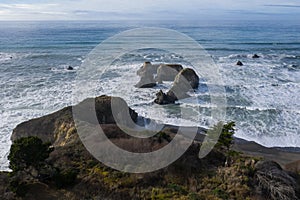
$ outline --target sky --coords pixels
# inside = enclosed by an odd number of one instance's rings
[[[210,19],[214,20],[221,19],[228,19],[232,20],[236,19],[263,20],[271,19],[296,20],[300,20],[300,0],[0,0],[0,20],[4,21],[9,20],[89,20],[205,20]]]

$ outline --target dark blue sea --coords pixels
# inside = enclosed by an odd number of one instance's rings
[[[226,121],[232,120],[236,122],[237,136],[248,140],[252,140],[266,146],[300,147],[300,32],[300,20],[293,21],[166,21],[152,22],[120,21],[86,22],[0,22],[0,158],[0,170],[7,170],[8,163],[7,157],[10,146],[10,136],[14,127],[21,122],[50,113],[72,104],[72,92],[78,71],[89,53],[104,40],[124,31],[141,27],[158,27],[171,29],[187,35],[197,41],[207,52],[219,68],[223,80],[227,98]],[[144,103],[145,99],[141,99],[140,105],[138,98],[133,98],[136,100],[127,103],[136,109],[142,116],[153,118],[160,122],[178,125],[178,116],[171,112],[172,108],[167,112],[156,105]],[[129,69],[141,66],[145,60],[154,63],[169,62],[180,62],[172,52],[167,54],[154,50],[149,50],[131,53],[130,62],[123,62],[124,69]],[[206,121],[205,110],[210,108],[209,98],[205,99],[207,91],[198,91],[203,115],[201,123],[191,117],[184,125],[205,125]],[[108,94],[115,88],[114,81],[111,81],[108,87],[101,92]],[[147,95],[151,101],[155,98],[155,88]],[[235,65],[238,60],[244,62],[243,66]],[[127,70],[119,72],[115,70],[114,76],[119,73],[127,73]],[[253,54],[257,54],[260,58],[252,59]],[[66,70],[71,65],[75,70]],[[110,81],[113,77],[107,76]]]

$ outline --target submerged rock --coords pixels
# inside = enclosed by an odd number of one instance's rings
[[[243,63],[240,61],[239,60],[236,64],[236,65],[241,66],[243,66]]]
[[[255,54],[251,57],[254,58],[259,58],[261,57],[256,54]]]
[[[174,81],[175,78],[179,72],[183,69],[182,65],[176,64],[163,64],[165,65],[160,65],[160,66],[157,70],[157,75],[156,79],[158,83],[162,83],[164,81]]]
[[[71,66],[69,66],[68,65],[67,70],[73,70],[75,69]]]

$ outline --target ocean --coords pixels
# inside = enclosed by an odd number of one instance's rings
[[[225,87],[227,101],[226,116],[226,121],[236,121],[236,136],[262,144],[269,147],[275,146],[284,147],[300,147],[300,41],[300,23],[298,19],[294,21],[149,21],[144,22],[130,21],[91,21],[69,22],[65,21],[57,22],[0,22],[0,159],[0,170],[8,170],[8,164],[7,158],[11,143],[10,138],[12,131],[16,125],[27,120],[45,115],[72,104],[72,94],[77,73],[88,54],[99,44],[106,39],[126,30],[141,27],[158,27],[172,29],[187,35],[197,41],[207,52],[212,58],[220,70]],[[138,68],[146,61],[154,63],[176,63],[181,61],[175,54],[148,49],[143,51],[131,52],[124,62],[117,62],[124,67],[122,71],[112,69],[112,73],[107,73],[103,78],[100,94],[111,94],[121,81],[119,78]],[[163,107],[150,103],[155,97],[155,93],[159,88],[154,88],[143,94],[145,99],[138,99],[138,91],[128,91],[132,98],[126,99],[129,105],[144,117],[152,118],[163,123],[178,125],[179,118],[172,105]],[[197,92],[202,115],[201,122],[192,116],[181,125],[196,126],[206,126],[210,106],[209,91],[200,88]],[[244,62],[243,66],[235,65],[238,60]],[[188,107],[194,107],[188,102],[181,102]],[[259,54],[260,58],[252,59],[253,54]],[[75,70],[66,70],[71,65]],[[162,88],[166,88],[171,83],[167,83]]]

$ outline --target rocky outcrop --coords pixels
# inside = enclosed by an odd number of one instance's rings
[[[164,93],[161,89],[156,95],[156,99],[153,101],[157,104],[162,105],[171,104],[175,103],[175,102],[177,99],[176,95],[175,97],[171,92],[166,93],[168,94]]]
[[[63,109],[56,112],[55,113],[38,118],[27,121],[20,124],[14,129],[11,138],[12,142],[23,137],[34,136],[38,137],[44,141],[45,142],[49,142],[54,143],[56,139],[56,135],[62,130],[67,128],[73,126],[72,109],[71,107],[67,107]]]
[[[63,145],[65,138],[69,138],[70,141],[74,135],[75,129],[72,111],[72,107],[67,107],[54,113],[49,115],[34,119],[28,121],[20,124],[14,129],[11,138],[12,142],[22,137],[35,136],[40,138],[45,142],[50,142],[56,145]],[[92,123],[93,124],[98,123],[103,124],[114,124],[116,118],[129,119],[136,122],[138,116],[136,112],[128,107],[126,102],[122,99],[117,97],[101,96],[100,97],[87,99],[77,105],[77,111],[83,111],[80,114],[80,120]],[[111,107],[114,102],[115,109],[119,111],[116,116],[113,115]],[[92,119],[90,113],[94,110],[97,117],[97,122]]]
[[[257,58],[259,58],[261,57],[256,54],[255,54],[251,57],[255,59]]]
[[[199,78],[198,76],[194,70],[190,68],[186,68],[182,70],[181,70],[175,78],[175,80],[171,89],[166,93],[165,93],[161,91],[156,94],[156,98],[154,102],[161,105],[167,104],[171,104],[175,103],[176,100],[183,99],[189,97],[188,92],[199,87]]]
[[[163,64],[162,66],[161,64],[157,70],[157,75],[156,79],[158,83],[162,83],[164,81],[174,81],[175,78],[179,72],[183,69],[182,65],[176,64]]]

